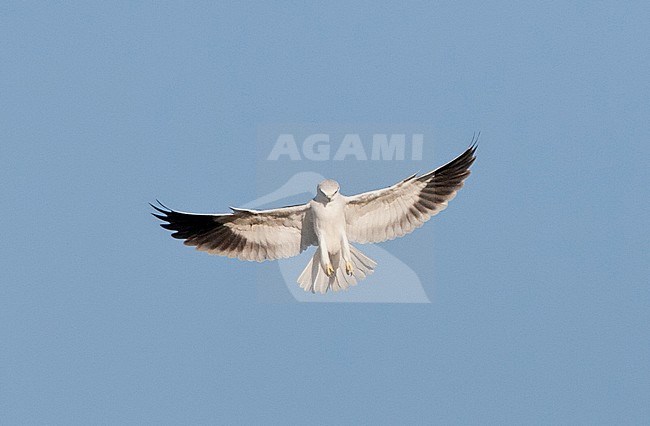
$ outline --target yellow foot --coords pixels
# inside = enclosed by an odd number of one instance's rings
[[[352,275],[353,273],[354,267],[352,263],[348,261],[346,261],[345,268],[346,272],[348,275]]]
[[[326,274],[328,277],[333,275],[334,273],[334,269],[332,265],[330,264],[328,264],[326,270]]]

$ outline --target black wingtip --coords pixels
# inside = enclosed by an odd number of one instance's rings
[[[156,210],[156,211],[165,215],[169,215],[170,211],[166,211],[154,205],[151,205],[152,208]]]
[[[152,208],[159,212],[168,216],[173,213],[177,213],[174,210],[166,206],[161,202],[157,199],[156,198],[156,202],[161,206],[159,207],[151,203],[148,203]]]
[[[165,209],[167,209],[169,211],[173,211],[173,210],[166,206],[160,201],[157,198],[156,201],[159,205]]]
[[[157,199],[156,198],[156,202],[162,207],[159,207],[151,203],[147,203],[156,211],[149,214],[164,222],[170,222],[171,215],[175,212],[173,210],[168,208]],[[162,227],[165,227],[165,224],[161,224]]]
[[[470,145],[468,149],[473,155],[476,151],[478,146],[479,139],[482,131],[478,131],[473,134]]]

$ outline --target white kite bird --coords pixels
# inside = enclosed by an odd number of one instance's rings
[[[305,291],[325,293],[330,289],[334,291],[347,288],[373,273],[376,263],[349,243],[376,243],[400,237],[421,226],[433,216],[446,208],[470,173],[469,168],[475,160],[476,141],[464,153],[442,167],[420,176],[413,175],[390,187],[347,197],[339,193],[339,184],[333,180],[325,180],[318,185],[316,196],[306,204],[267,210],[258,210],[231,208],[232,214],[196,214],[171,210],[160,203],[162,208],[151,205],[160,214],[152,214],[165,222],[161,227],[174,231],[172,237],[184,240],[184,244],[212,254],[252,261],[274,260],[296,256],[312,245],[319,247],[297,281]]]

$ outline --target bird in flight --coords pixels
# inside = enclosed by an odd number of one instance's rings
[[[184,244],[212,254],[258,262],[296,256],[312,245],[318,248],[296,282],[306,291],[324,293],[348,288],[374,272],[376,264],[350,243],[377,243],[403,236],[420,227],[433,216],[445,209],[470,174],[470,167],[475,160],[476,138],[467,150],[449,163],[421,176],[413,175],[389,187],[351,196],[342,195],[337,181],[327,179],[318,184],[316,197],[304,204],[267,210],[231,208],[232,214],[199,214],[176,211],[168,208],[158,201],[160,207],[150,204],[157,212],[152,214],[164,222],[161,227],[173,231],[171,237],[184,240]]]

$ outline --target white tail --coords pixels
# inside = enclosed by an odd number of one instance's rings
[[[312,258],[303,271],[297,281],[305,291],[325,293],[331,288],[334,292],[342,289],[346,289],[350,286],[356,285],[358,281],[362,280],[374,272],[376,262],[366,256],[350,244],[351,259],[354,267],[353,275],[347,275],[345,269],[345,264],[342,260],[340,253],[334,255],[330,255],[330,260],[335,271],[333,275],[328,277],[320,262],[320,248],[318,248]]]

